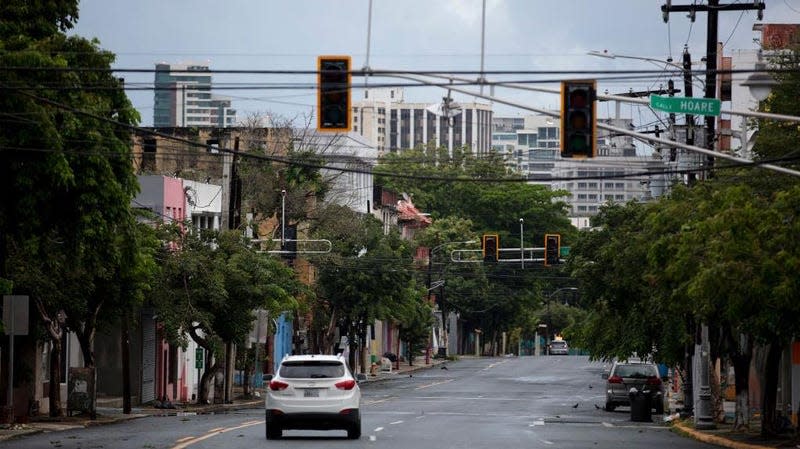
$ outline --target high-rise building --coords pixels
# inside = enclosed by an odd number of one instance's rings
[[[569,213],[577,227],[588,227],[588,218],[598,213],[600,205],[610,202],[622,203],[632,200],[647,200],[663,189],[667,182],[662,173],[667,168],[658,153],[654,156],[637,155],[631,136],[612,135],[604,130],[598,134],[598,157],[587,159],[561,158],[560,153],[560,125],[558,119],[543,115],[529,115],[522,118],[516,117],[512,118],[496,117],[493,121],[492,145],[495,150],[506,157],[506,165],[530,179],[530,183],[544,185],[554,190],[567,190],[571,196],[565,200],[570,206]],[[630,127],[631,119],[603,119],[608,123],[621,128]]]
[[[231,100],[225,97],[212,95],[212,78],[207,65],[176,64],[156,63],[155,80],[154,115],[153,126],[157,128],[162,127],[229,127],[236,125],[236,112],[231,106]]]
[[[492,109],[490,104],[450,102],[446,107],[443,103],[406,103],[403,98],[403,90],[398,88],[364,90],[364,98],[353,102],[353,131],[361,135],[380,152],[415,148],[422,145],[433,144],[439,147],[446,147],[451,153],[454,148],[466,146],[476,155],[488,154],[491,148]]]

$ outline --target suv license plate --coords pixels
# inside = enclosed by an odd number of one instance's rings
[[[304,392],[304,397],[319,397],[319,390],[315,389],[305,389]]]

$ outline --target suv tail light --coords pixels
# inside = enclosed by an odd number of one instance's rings
[[[274,391],[277,391],[286,389],[289,385],[286,383],[281,381],[273,380],[269,382],[269,388]]]
[[[623,378],[617,375],[615,375],[608,378],[608,383],[617,384],[622,384],[623,382]]]
[[[659,386],[663,383],[662,382],[660,378],[656,376],[650,376],[652,377],[648,377],[646,384],[648,385],[655,386]]]
[[[348,380],[341,381],[336,383],[335,386],[337,389],[346,390],[352,390],[355,386],[357,381],[350,379]]]

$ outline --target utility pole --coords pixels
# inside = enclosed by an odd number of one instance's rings
[[[231,172],[228,178],[228,189],[227,202],[223,201],[223,204],[227,205],[227,214],[223,214],[223,218],[227,218],[227,230],[235,230],[239,228],[241,224],[241,209],[242,183],[238,173],[239,149],[239,137],[235,137],[232,161],[229,165],[225,163],[223,170]],[[224,386],[223,403],[231,403],[233,394],[233,369],[235,357],[235,345],[231,342],[225,342],[224,379],[223,384]],[[226,173],[223,173],[223,178],[226,179]]]
[[[712,99],[716,98],[716,93],[718,30],[718,11],[735,11],[758,10],[758,20],[763,19],[763,11],[765,7],[763,0],[754,0],[752,4],[737,3],[727,4],[720,4],[719,0],[708,0],[708,5],[672,5],[671,0],[667,0],[666,4],[662,5],[663,21],[668,22],[670,12],[688,12],[690,19],[694,22],[696,12],[707,12],[707,37],[705,98]],[[708,339],[708,324],[701,324],[700,335],[696,337],[699,341],[695,348],[695,358],[699,364],[699,391],[697,409],[694,420],[696,429],[713,429],[717,427],[711,415],[710,360],[710,345]],[[714,150],[715,142],[715,116],[706,116],[706,132],[705,145],[707,149]],[[707,156],[706,163],[709,177],[714,163],[714,156]],[[684,51],[684,69],[687,65],[688,52]],[[684,70],[684,77],[691,77],[691,72]],[[687,89],[691,88],[689,82]],[[691,134],[687,131],[687,137]]]
[[[752,4],[738,3],[720,4],[718,0],[709,0],[707,5],[692,4],[688,5],[672,5],[670,0],[661,7],[664,22],[668,22],[670,12],[688,12],[690,19],[694,23],[696,12],[707,12],[707,38],[706,65],[705,98],[711,99],[716,98],[717,56],[718,34],[718,15],[720,11],[739,11],[754,10],[758,11],[758,19],[762,20],[765,7],[763,0],[754,0]],[[706,116],[706,148],[713,150],[715,142],[715,116]],[[707,170],[713,168],[714,156],[707,156]],[[684,65],[686,65],[686,51],[684,57]]]
[[[693,89],[691,67],[691,56],[688,50],[688,47],[684,47],[683,60],[685,97],[693,97]],[[694,116],[691,114],[686,114],[686,141],[687,145],[694,145]],[[696,177],[696,173],[688,173],[688,184],[691,185],[694,183]]]

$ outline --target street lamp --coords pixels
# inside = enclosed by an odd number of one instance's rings
[[[574,291],[572,292],[578,291],[578,288],[574,287],[563,287],[558,289],[557,289],[548,295],[548,304],[552,297],[554,296],[558,293],[562,291]]]
[[[755,72],[748,76],[742,85],[748,87],[751,94],[758,102],[764,101],[769,95],[773,87],[778,84],[773,77],[766,72],[766,64],[763,60],[761,51],[759,49],[758,54],[758,58],[755,67]]]
[[[682,75],[685,71],[685,68],[680,64],[673,62],[671,58],[664,60],[653,58],[628,55],[624,55],[612,53],[607,50],[599,51],[593,50],[586,53],[591,56],[593,56],[611,59],[628,59],[646,61],[656,65],[664,65],[672,67],[679,70]],[[692,75],[700,84],[700,86],[704,86],[704,80],[698,75]]]

